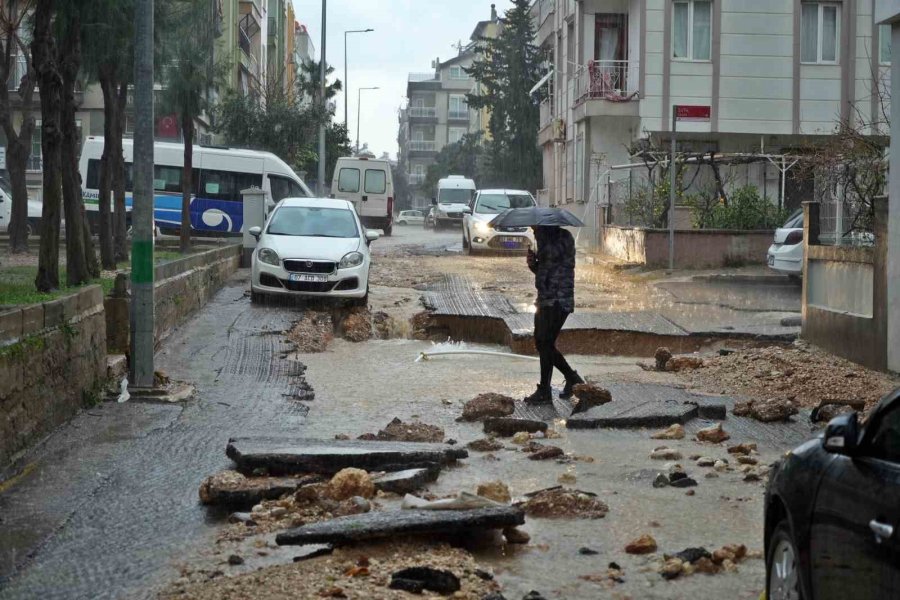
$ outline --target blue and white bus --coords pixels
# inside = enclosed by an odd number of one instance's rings
[[[242,190],[255,186],[265,190],[269,207],[286,197],[313,197],[312,193],[288,165],[272,153],[243,149],[194,145],[193,150],[193,179],[190,215],[192,231],[240,234],[243,222]],[[156,227],[163,231],[181,229],[182,177],[184,145],[178,143],[154,142],[154,216]],[[102,137],[91,136],[86,139],[82,151],[79,167],[82,180],[84,202],[90,220],[95,220],[99,207],[100,163],[104,141]],[[132,172],[133,140],[126,138],[123,142],[126,176],[126,210],[130,212],[132,204]]]

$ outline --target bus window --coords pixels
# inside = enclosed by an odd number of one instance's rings
[[[243,173],[202,169],[200,177],[200,188],[199,197],[209,199],[241,202],[241,191],[248,188],[262,186],[262,174]]]
[[[360,178],[360,174],[359,169],[353,168],[341,168],[339,174],[338,191],[343,192],[355,193],[359,192]]]
[[[87,189],[100,189],[100,160],[91,158],[88,162],[88,168],[85,185]],[[126,192],[133,192],[133,167],[132,163],[125,163],[125,188]]]
[[[277,203],[283,199],[291,196],[290,186],[290,182],[287,178],[273,175],[269,175],[270,189],[273,201]]]
[[[180,167],[157,165],[154,168],[154,190],[163,192],[176,193],[180,194],[182,190],[181,182],[184,170]]]
[[[365,174],[365,193],[370,194],[381,194],[385,193],[386,187],[386,175],[385,171],[376,169],[366,169]]]

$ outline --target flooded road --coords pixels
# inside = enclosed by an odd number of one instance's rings
[[[227,439],[234,435],[355,436],[383,428],[393,417],[443,426],[447,437],[464,443],[484,436],[478,424],[456,423],[464,402],[485,391],[521,397],[532,391],[537,376],[535,363],[498,357],[452,356],[416,363],[415,358],[432,344],[408,339],[375,340],[354,344],[337,338],[326,352],[283,359],[288,349],[281,334],[303,311],[293,306],[252,306],[246,294],[247,272],[239,272],[205,309],[168,338],[157,357],[157,369],[196,386],[197,397],[181,405],[105,403],[80,414],[30,454],[23,474],[0,487],[0,598],[150,598],[180,577],[180,566],[194,562],[208,550],[226,515],[200,506],[196,491],[204,477],[231,465],[223,453]],[[576,477],[575,487],[595,493],[611,507],[606,518],[594,521],[529,519],[524,529],[532,535],[532,544],[472,549],[479,562],[494,568],[510,599],[537,588],[549,598],[596,598],[612,592],[636,598],[757,598],[762,585],[763,561],[755,559],[741,563],[738,572],[666,582],[656,572],[657,558],[630,557],[622,549],[633,538],[648,532],[658,540],[661,552],[676,552],[691,546],[715,547],[739,542],[756,551],[762,548],[762,483],[746,483],[736,471],[710,480],[685,457],[695,454],[724,458],[725,447],[700,445],[688,439],[665,443],[684,452],[686,469],[700,481],[694,496],[674,488],[654,489],[650,483],[665,464],[647,457],[660,442],[649,439],[648,431],[566,431],[563,423],[552,424],[562,438],[554,441],[567,452],[594,459],[566,464],[530,460],[512,444],[490,456],[476,452],[430,487],[436,495],[472,491],[481,482],[498,479],[507,483],[515,496],[554,485],[564,472]],[[397,228],[394,237],[376,241],[375,257],[401,257],[407,266],[403,277],[428,279],[416,266],[425,257],[455,253],[460,232]],[[575,357],[571,362],[585,376],[604,382],[673,383],[672,375],[640,371],[633,358]],[[419,289],[374,285],[372,307],[386,310],[401,321],[418,310]],[[623,566],[626,581],[611,590],[578,577],[603,572],[611,561]],[[771,461],[803,436],[794,427],[760,448],[762,462]],[[305,380],[315,391],[315,400],[303,404],[289,398]],[[513,270],[507,279],[481,279],[482,286],[520,285]],[[508,258],[487,258],[469,271],[476,278],[482,265],[519,264]],[[580,556],[579,547],[596,549],[597,555]],[[705,424],[697,420],[688,427],[690,433]]]

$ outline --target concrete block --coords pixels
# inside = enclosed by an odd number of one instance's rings
[[[75,316],[79,314],[79,294],[73,294],[62,297],[58,300],[62,303],[63,317],[64,322],[68,322],[74,318]]]
[[[44,308],[43,304],[32,304],[22,308],[22,335],[26,336],[35,334],[43,329],[44,325]]]
[[[8,343],[13,343],[21,339],[23,330],[22,309],[14,309],[0,313],[0,345],[4,345]]]
[[[77,310],[79,314],[87,312],[102,304],[103,304],[103,291],[101,286],[97,285],[91,285],[82,290],[77,296]]]
[[[44,311],[44,328],[58,327],[64,320],[64,310],[63,299],[62,298],[43,303]]]

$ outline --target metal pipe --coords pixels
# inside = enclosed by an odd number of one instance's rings
[[[424,352],[420,353],[415,362],[426,361],[435,356],[454,355],[481,355],[505,357],[536,361],[540,360],[539,358],[530,356],[494,351],[470,350],[436,350],[438,351]]]

